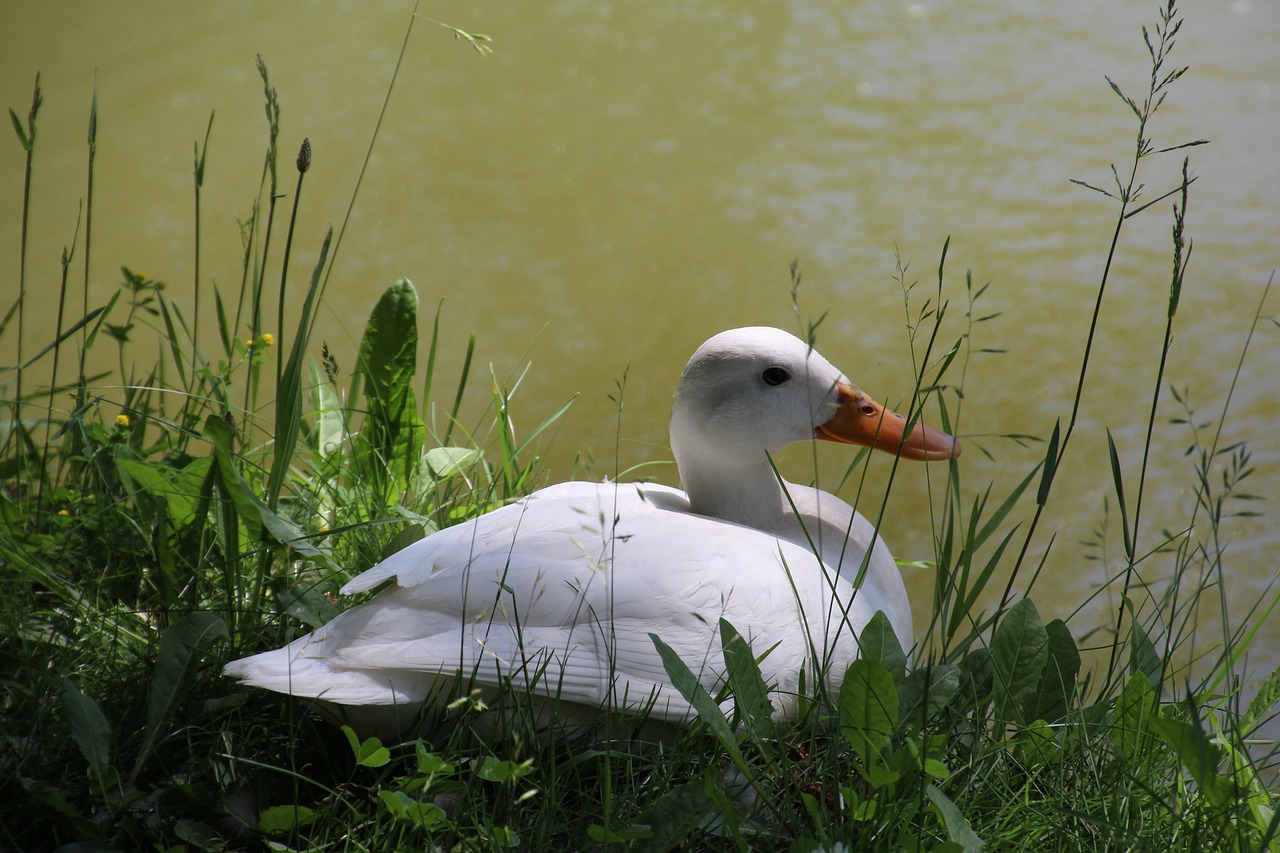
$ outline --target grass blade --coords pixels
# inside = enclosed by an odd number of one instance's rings
[[[1124,492],[1122,471],[1117,451],[1111,431],[1106,430],[1112,477],[1121,518],[1126,558],[1132,565],[1135,556],[1134,547],[1129,525],[1129,514]]]
[[[275,509],[296,449],[302,417],[302,378],[313,310],[319,287],[321,273],[325,266],[333,234],[331,228],[324,239],[305,300],[288,361],[281,375],[277,393],[275,421],[275,444],[267,491],[267,503],[271,510]]]
[[[102,795],[107,795],[106,779],[110,769],[111,737],[110,726],[96,701],[82,692],[72,680],[63,677],[64,696],[63,706],[72,736],[86,761]]]

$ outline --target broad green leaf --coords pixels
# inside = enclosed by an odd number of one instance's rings
[[[221,493],[223,500],[219,501],[218,512],[220,543],[228,560],[239,557],[239,525],[244,525],[253,543],[262,542],[262,528],[258,510],[259,501],[240,476],[234,460],[233,444],[234,436],[232,428],[218,415],[209,415],[205,423],[204,435],[211,443],[216,466],[211,471],[212,480]]]
[[[474,448],[454,447],[436,447],[425,452],[423,459],[433,480],[440,481],[445,480],[464,472],[483,460],[483,453],[479,450]]]
[[[634,824],[618,829],[611,829],[599,824],[590,824],[587,829],[587,834],[592,840],[602,844],[619,844],[637,840],[649,838],[652,834],[651,827],[641,824]]]
[[[386,765],[390,760],[390,752],[376,736],[361,740],[350,726],[342,725],[342,730],[348,741],[357,765],[371,767],[380,767]]]
[[[741,838],[741,827],[744,816],[742,806],[747,805],[749,809],[748,798],[740,796],[746,792],[740,788],[731,793],[724,790],[726,778],[712,766],[703,771],[703,790],[718,810],[723,828],[731,838]],[[737,779],[745,784],[745,780]]]
[[[194,612],[181,617],[162,632],[149,697],[147,723],[149,729],[158,728],[166,721],[181,695],[183,683],[193,669],[198,658],[215,640],[228,638],[227,626],[219,614],[208,612]]]
[[[1110,734],[1120,752],[1131,762],[1148,749],[1151,738],[1151,721],[1156,715],[1156,697],[1147,679],[1140,674],[1135,674],[1126,683],[1117,700]]]
[[[1039,719],[1053,722],[1061,719],[1066,715],[1069,705],[1074,699],[1077,680],[1081,665],[1081,657],[1070,631],[1062,620],[1055,619],[1045,626],[1048,642],[1048,659],[1037,689],[1030,697],[1025,709],[1026,719],[1033,720]]]
[[[997,719],[1010,722],[1023,722],[1023,708],[1040,684],[1048,658],[1048,636],[1037,610],[1030,599],[1022,599],[1008,611],[994,632],[991,643],[991,652],[994,675],[992,686]]]
[[[898,694],[891,675],[881,662],[868,660],[854,660],[846,671],[841,685],[838,702],[838,719],[841,731],[866,764],[870,764],[887,748],[899,715]]]
[[[171,520],[180,531],[186,530],[195,519],[201,485],[207,476],[213,462],[212,457],[203,457],[193,460],[180,469],[139,459],[126,457],[122,452],[115,455],[115,464],[121,475],[146,490],[149,494],[166,502]]]
[[[1015,748],[1019,757],[1029,766],[1035,768],[1059,763],[1062,759],[1062,752],[1056,744],[1053,730],[1044,719],[1036,719],[1016,735]]]
[[[1152,730],[1168,745],[1173,749],[1197,786],[1215,808],[1225,808],[1233,801],[1234,784],[1231,779],[1218,773],[1217,768],[1223,759],[1222,749],[1211,742],[1197,719],[1187,721],[1156,715],[1150,721]]]
[[[422,829],[430,829],[446,818],[446,814],[442,808],[434,803],[417,801],[401,790],[380,790],[378,794],[379,799],[390,814],[395,818],[406,821]]]
[[[896,783],[901,779],[901,772],[883,764],[870,764],[859,768],[865,780],[872,787],[878,789],[887,787]]]
[[[930,666],[922,666],[909,673],[897,686],[899,701],[899,723],[914,730],[922,727],[953,702],[961,686],[962,676],[960,667],[952,664],[937,664]]]
[[[298,553],[315,559],[333,567],[328,555],[312,544],[307,534],[296,524],[283,515],[278,514],[254,495],[250,494],[250,501],[258,512],[258,518],[262,526],[275,541],[287,546]]]
[[[127,494],[140,524],[149,525],[154,522],[154,514],[155,496],[143,484],[148,479],[146,470],[138,471],[141,480],[133,474],[127,463],[135,463],[143,469],[150,467],[134,449],[127,444],[118,444],[111,448],[111,460],[115,463],[116,471]],[[156,480],[160,476],[157,471]]]
[[[393,502],[414,480],[426,431],[417,415],[412,383],[416,366],[418,296],[408,279],[401,279],[385,291],[371,314],[362,339],[356,369],[363,378],[368,410],[358,446],[363,467],[380,483],[384,498]]]
[[[214,830],[211,826],[201,821],[183,818],[175,822],[173,826],[173,832],[180,839],[190,845],[192,849],[200,851],[216,851],[225,849],[225,843]],[[178,853],[182,848],[172,848],[168,850]]]
[[[308,807],[297,805],[281,805],[267,808],[260,814],[257,826],[260,831],[271,834],[284,834],[311,823],[316,819],[316,812]]]
[[[238,525],[243,524],[255,544],[262,544],[268,541],[284,544],[304,555],[327,562],[327,556],[312,545],[298,526],[271,510],[243,480],[236,465],[232,448],[233,436],[230,426],[221,418],[211,415],[206,419],[205,434],[213,444],[216,466],[213,470],[214,482],[227,500],[219,503],[219,532],[223,539],[223,549],[229,558],[239,553],[238,544],[231,538],[238,535]],[[264,537],[268,533],[272,536],[269,541]]]
[[[433,526],[429,529],[426,524],[416,522],[408,524],[391,538],[382,550],[381,559],[386,559],[407,547],[419,541],[436,530]]]
[[[183,694],[183,685],[197,663],[199,657],[215,640],[228,638],[226,623],[220,615],[209,612],[192,612],[180,618],[163,631],[160,637],[156,662],[149,693],[145,738],[130,778],[132,783],[144,764]]]
[[[670,790],[653,800],[638,816],[636,823],[649,829],[649,834],[638,841],[632,849],[640,851],[666,851],[676,849],[686,849],[691,833],[719,811],[707,793],[703,779],[698,778]]]
[[[76,684],[69,679],[63,677],[64,692],[63,703],[65,715],[73,737],[99,786],[105,786],[106,775],[110,767],[110,746],[111,736],[110,727],[100,708],[94,699],[80,691]]]
[[[184,585],[179,578],[174,555],[173,531],[167,503],[156,504],[156,511],[152,536],[152,551],[156,566],[155,572],[160,604],[167,610],[174,608],[178,603],[179,595]]]
[[[906,671],[907,657],[886,615],[881,611],[876,611],[858,638],[860,657],[867,660],[880,661],[897,683],[902,679]]]
[[[735,736],[719,706],[675,651],[666,644],[654,633],[648,634],[659,654],[668,677],[675,688],[697,713],[701,721],[709,728],[739,767],[745,769],[746,762]]]
[[[722,618],[719,623],[722,649],[728,680],[741,721],[751,735],[755,745],[767,754],[771,754],[776,734],[772,718],[773,708],[768,695],[768,690],[749,644],[728,621]]]
[[[1132,604],[1126,601],[1126,607],[1130,612],[1132,620],[1130,630],[1130,674],[1139,673],[1144,675],[1153,689],[1159,689],[1163,662],[1145,630],[1134,618]]]
[[[512,848],[521,846],[521,839],[518,833],[506,825],[488,827],[487,831],[488,839],[491,844],[495,844],[500,847]]]
[[[923,768],[926,774],[938,780],[943,780],[949,777],[951,773],[947,766],[938,758],[929,757],[924,759]]]
[[[511,783],[527,775],[532,769],[532,758],[522,762],[515,762],[499,759],[493,756],[484,756],[474,762],[474,771],[476,776],[486,781],[502,783]]]
[[[429,776],[453,774],[455,768],[454,764],[427,750],[425,745],[420,740],[416,745],[416,755],[419,775]]]
[[[959,845],[963,853],[976,853],[985,849],[985,844],[971,828],[956,805],[935,784],[927,784],[926,795],[941,817],[946,828],[949,839]]]
[[[278,601],[286,613],[313,628],[318,628],[335,618],[344,608],[341,603],[330,598],[336,587],[331,583],[319,583],[312,579],[289,586],[285,586],[290,580],[281,577],[272,583]]]
[[[962,677],[961,686],[962,694],[961,698],[973,708],[980,707],[990,700],[994,678],[991,650],[985,647],[979,646],[968,652],[960,663]]]

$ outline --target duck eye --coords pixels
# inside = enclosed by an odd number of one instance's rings
[[[790,380],[791,376],[790,372],[781,367],[774,366],[765,369],[761,375],[762,380],[769,386],[778,386]]]

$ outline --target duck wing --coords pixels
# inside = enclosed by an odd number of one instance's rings
[[[803,670],[825,667],[837,676],[856,655],[854,637],[874,611],[807,548],[754,529],[690,513],[684,493],[657,485],[576,482],[550,487],[514,504],[419,540],[346,584],[344,594],[384,589],[319,629],[285,647],[231,663],[226,671],[250,684],[351,706],[421,703],[457,681],[470,686],[515,688],[575,704],[640,710],[673,722],[690,719],[693,710],[672,686],[649,634],[662,638],[713,695],[724,679],[718,623],[725,618],[762,654],[764,679],[777,687],[775,710],[787,716]]]

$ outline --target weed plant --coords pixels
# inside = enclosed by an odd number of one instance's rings
[[[294,218],[312,157],[302,143],[282,259],[275,261],[278,101],[260,60],[271,134],[255,206],[244,223],[243,283],[236,294],[214,293],[216,348],[202,352],[199,314],[188,316],[160,281],[126,268],[118,292],[101,307],[88,306],[96,107],[91,111],[80,320],[58,327],[40,352],[24,351],[25,237],[19,295],[2,329],[15,319],[20,363],[6,369],[0,502],[0,714],[0,848],[16,850],[440,849],[1037,850],[1277,850],[1276,745],[1257,740],[1280,695],[1280,674],[1273,673],[1247,705],[1240,693],[1241,663],[1255,637],[1245,628],[1208,638],[1194,626],[1206,590],[1226,585],[1224,522],[1251,509],[1249,448],[1219,438],[1231,396],[1209,420],[1192,410],[1190,393],[1170,391],[1177,413],[1162,416],[1165,362],[1193,248],[1184,221],[1194,179],[1184,158],[1181,181],[1156,198],[1143,197],[1143,165],[1199,143],[1156,148],[1150,122],[1183,70],[1168,60],[1181,22],[1172,0],[1144,40],[1151,60],[1150,88],[1137,99],[1112,86],[1138,124],[1132,160],[1105,185],[1083,183],[1116,205],[1115,225],[1069,417],[1051,428],[1042,460],[1005,495],[967,489],[954,459],[936,504],[933,615],[916,650],[901,649],[884,619],[873,620],[836,696],[816,692],[805,718],[787,728],[773,722],[756,656],[732,625],[720,623],[726,678],[721,695],[709,695],[658,636],[653,637],[673,682],[701,714],[694,726],[654,739],[641,721],[602,711],[593,739],[537,726],[519,694],[487,704],[469,694],[434,714],[426,738],[387,743],[326,724],[290,698],[238,687],[219,674],[226,660],[279,644],[325,622],[343,606],[334,593],[347,577],[417,538],[526,494],[539,478],[534,449],[569,404],[525,437],[514,433],[509,392],[495,377],[488,412],[464,425],[460,400],[471,378],[473,336],[457,384],[444,395],[435,369],[440,313],[431,324],[425,374],[417,376],[418,297],[408,280],[391,284],[373,309],[349,374],[325,345],[315,359],[312,323],[339,241],[325,237],[291,328],[285,324]],[[1166,325],[1139,468],[1126,467],[1108,429],[1110,466],[1124,552],[1108,583],[1118,607],[1091,649],[1080,647],[1081,627],[1042,619],[1031,597],[1037,570],[1029,557],[1050,538],[1040,523],[1071,445],[1113,260],[1130,218],[1155,215],[1162,201],[1174,209]],[[984,289],[965,276],[961,321],[946,280],[944,245],[935,289],[902,284],[918,380],[912,415],[929,406],[950,432],[960,427],[968,362],[995,352],[977,345]],[[1182,530],[1155,534],[1142,527],[1146,462],[1156,429],[1190,431],[1196,504]],[[194,163],[196,302],[200,303],[200,200],[213,117]],[[114,344],[121,391],[113,397],[85,355]],[[38,82],[26,122],[11,114],[31,174],[41,96]],[[69,307],[75,240],[64,253],[60,306]],[[65,346],[78,354],[74,381],[59,386],[59,356]],[[142,337],[159,339],[166,357],[141,368]],[[1258,625],[1276,606],[1273,594],[1239,624]],[[859,458],[841,485],[856,490],[865,470]]]

